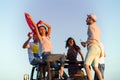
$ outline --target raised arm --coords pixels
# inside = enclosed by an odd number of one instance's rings
[[[51,26],[45,22],[43,20],[42,23],[43,24],[48,28],[48,31],[47,36],[50,37],[51,31]]]
[[[24,50],[25,48],[29,48],[30,47],[29,44],[28,44],[32,37],[30,37],[27,39],[27,42],[26,40],[24,44],[23,45]]]
[[[40,34],[39,33],[38,27],[36,23],[33,21],[31,16],[28,18],[30,18],[33,24],[33,25],[35,28],[36,33],[38,38],[41,43],[42,39],[42,38]]]

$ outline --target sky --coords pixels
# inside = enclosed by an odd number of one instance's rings
[[[26,74],[30,74],[32,66],[29,63],[28,59],[27,50],[22,48],[23,43],[27,40],[27,33],[31,31],[27,23],[26,22],[24,14],[26,12],[30,14],[36,23],[40,20],[42,20],[48,23],[52,26],[51,38],[53,46],[53,53],[59,53],[63,54],[64,53],[66,54],[67,49],[65,47],[65,41],[66,41],[68,37],[73,37],[78,45],[79,45],[85,57],[87,50],[80,45],[80,38],[82,41],[86,41],[87,37],[87,29],[86,20],[87,14],[94,13],[97,15],[97,25],[100,27],[101,31],[101,41],[104,45],[107,56],[105,59],[105,80],[120,80],[120,75],[119,77],[120,69],[119,59],[120,57],[119,51],[120,49],[119,44],[120,38],[119,34],[120,34],[120,5],[120,0],[0,0],[0,46],[0,76],[0,80],[23,80],[23,75]],[[78,57],[80,61],[81,59],[82,58]],[[93,74],[93,69],[92,72]]]

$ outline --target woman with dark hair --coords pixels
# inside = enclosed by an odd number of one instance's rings
[[[78,61],[77,58],[78,53],[79,53],[82,59],[83,62],[84,60],[84,58],[82,53],[80,47],[76,45],[75,40],[71,37],[69,37],[66,42],[66,44],[65,48],[68,48],[67,53],[67,59],[71,61],[77,62]],[[75,64],[69,64],[68,72],[70,76],[74,76],[72,75],[77,74],[77,72],[79,69],[79,67],[77,63],[73,63]]]
[[[64,65],[65,55],[63,54],[52,54],[52,43],[50,39],[51,27],[50,25],[45,22],[40,20],[37,25],[34,23],[34,20],[33,22],[36,32],[39,42],[39,48],[40,52],[38,52],[42,54],[42,60],[48,63],[47,64],[49,67],[49,62],[57,62],[55,61],[60,60],[61,64],[60,67],[55,63],[56,64],[52,64],[52,65],[55,69],[56,70],[58,71],[59,75],[60,78],[64,78],[61,76],[63,76],[64,70]],[[40,23],[40,27],[39,25]]]

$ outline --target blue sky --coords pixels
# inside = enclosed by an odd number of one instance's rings
[[[80,43],[80,39],[81,39],[86,42],[87,36],[87,26],[85,21],[86,19],[86,15],[90,13],[94,13],[96,14],[98,19],[96,23],[100,26],[101,32],[101,40],[105,47],[105,50],[107,54],[105,61],[106,66],[105,71],[105,80],[118,80],[120,79],[119,75],[120,71],[119,66],[120,68],[120,65],[118,61],[120,56],[119,52],[120,48],[119,46],[120,36],[119,38],[120,30],[120,23],[119,25],[120,17],[120,1],[118,0],[98,0],[100,1],[92,0],[21,0],[1,0],[0,3],[0,38],[1,36],[0,43],[1,47],[0,52],[1,57],[0,60],[1,65],[0,66],[0,80],[9,80],[7,79],[14,80],[21,80],[23,79],[23,75],[26,73],[30,74],[31,68],[32,67],[29,63],[27,54],[27,50],[23,49],[22,48],[23,43],[27,40],[27,33],[31,31],[30,30],[26,22],[24,15],[25,12],[28,12],[33,18],[35,22],[40,21],[38,20],[43,20],[51,25],[52,27],[51,39],[53,43],[53,53],[66,53],[65,44],[66,39],[71,36],[72,37],[76,40],[76,42],[80,47],[85,57],[86,53],[86,49],[81,46]],[[79,60],[81,60],[80,57]]]

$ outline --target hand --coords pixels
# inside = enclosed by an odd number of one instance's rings
[[[40,19],[39,24],[43,24],[43,21],[41,20]]]
[[[42,24],[46,23],[45,22],[41,20],[39,21],[38,21],[37,25]]]
[[[85,42],[81,42],[81,45],[84,47],[86,47],[86,43]]]
[[[29,38],[32,38],[33,37],[33,33],[31,32],[29,32],[28,35]]]

